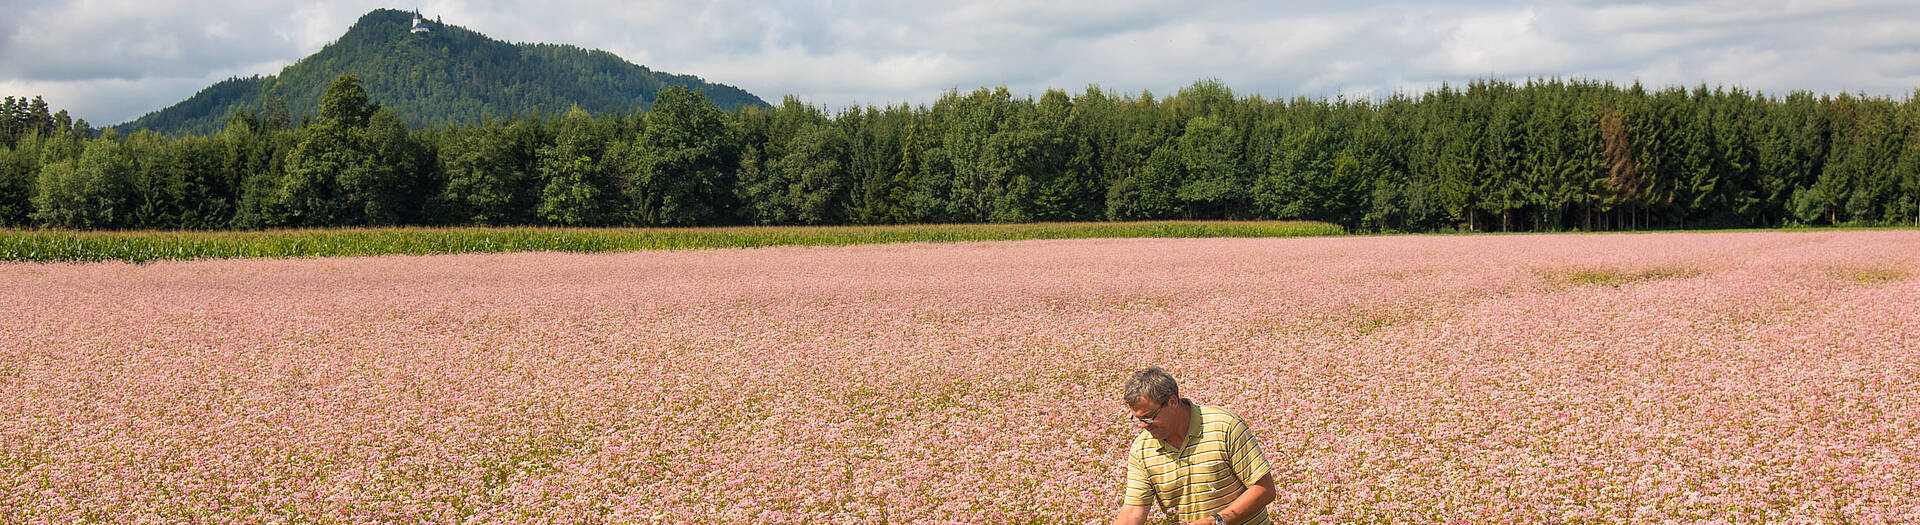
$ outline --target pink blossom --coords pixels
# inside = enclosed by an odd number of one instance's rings
[[[1920,231],[1254,239],[1078,240],[584,254],[564,253],[189,262],[0,265],[0,463],[0,523],[74,522],[803,523],[882,520],[897,523],[1105,523],[1117,506],[1128,427],[1117,389],[1128,371],[1154,364],[1170,369],[1191,399],[1232,409],[1255,427],[1281,491],[1270,510],[1281,523],[1822,522],[1911,523],[1920,515]]]

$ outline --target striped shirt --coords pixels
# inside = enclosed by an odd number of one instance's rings
[[[1207,517],[1223,510],[1250,486],[1272,471],[1247,424],[1237,416],[1217,407],[1196,405],[1184,399],[1193,409],[1184,446],[1178,449],[1144,431],[1134,438],[1129,448],[1123,505],[1143,506],[1157,504],[1169,515],[1183,522]],[[1261,507],[1252,517],[1239,521],[1244,524],[1271,524],[1266,509]]]

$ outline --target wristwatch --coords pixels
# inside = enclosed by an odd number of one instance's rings
[[[1214,521],[1215,525],[1228,525],[1226,521],[1220,514],[1216,513],[1211,515]]]

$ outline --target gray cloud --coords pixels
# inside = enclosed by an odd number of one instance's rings
[[[60,2],[28,7],[17,12],[0,55],[0,78],[46,81],[99,80],[103,79],[138,80],[155,77],[202,76],[213,69],[227,69],[236,65],[282,60],[302,50],[290,39],[279,34],[287,21],[284,11],[248,2],[204,2],[148,1],[119,6],[90,2]]]
[[[1906,96],[1920,81],[1920,6],[1877,0],[1454,2],[1319,1],[1295,3],[1228,1],[1196,5],[1154,0],[979,1],[867,0],[760,3],[741,0],[613,2],[566,0],[544,3],[434,1],[418,4],[428,14],[506,41],[565,43],[611,51],[638,64],[739,86],[773,101],[788,93],[833,109],[853,104],[929,103],[947,90],[1003,85],[1034,96],[1051,87],[1077,92],[1092,84],[1123,92],[1168,94],[1201,78],[1220,78],[1241,93],[1268,97],[1377,96],[1482,78],[1570,77],[1664,85],[1737,85],[1770,93],[1803,90]],[[120,122],[181,99],[228,75],[269,74],[336,39],[358,17],[381,3],[285,4],[241,1],[31,2],[0,29],[0,93],[45,95],[50,103],[102,123]]]

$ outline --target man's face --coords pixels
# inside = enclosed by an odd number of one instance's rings
[[[1138,428],[1149,431],[1154,437],[1163,440],[1170,440],[1174,433],[1175,426],[1173,420],[1177,419],[1177,411],[1179,404],[1176,399],[1171,399],[1164,403],[1157,403],[1143,399],[1129,406],[1131,422]]]

